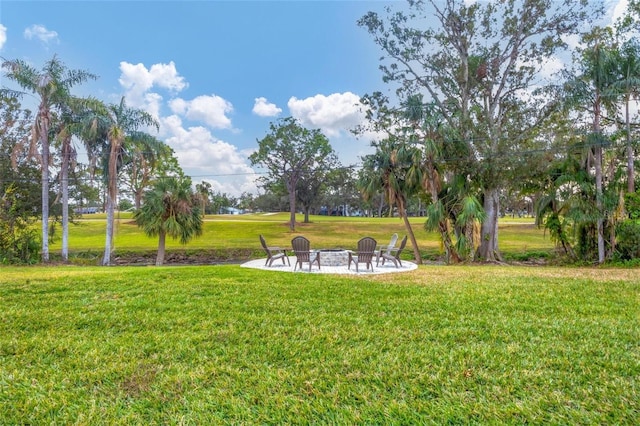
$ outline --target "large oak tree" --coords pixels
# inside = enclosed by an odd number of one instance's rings
[[[498,240],[499,195],[509,168],[504,162],[517,151],[513,147],[517,141],[529,138],[535,131],[540,119],[547,114],[545,106],[539,103],[540,99],[530,95],[533,86],[541,83],[538,79],[546,61],[565,45],[564,37],[577,31],[587,18],[587,1],[515,0],[470,3],[459,0],[428,1],[409,1],[408,11],[394,11],[388,7],[386,17],[370,12],[359,20],[359,25],[367,29],[384,53],[380,67],[385,82],[395,84],[401,100],[419,92],[435,104],[441,114],[469,146],[477,164],[474,177],[481,187],[486,218],[482,226],[478,258],[490,261],[501,259]]]
[[[300,179],[316,168],[322,166],[324,159],[333,154],[333,150],[326,136],[318,129],[310,130],[304,127],[295,118],[289,117],[270,124],[270,133],[258,142],[258,150],[249,157],[252,165],[262,165],[266,170],[266,175],[261,179],[263,186],[268,187],[272,185],[284,185],[288,194],[290,210],[290,230],[295,232],[296,194],[296,190]]]

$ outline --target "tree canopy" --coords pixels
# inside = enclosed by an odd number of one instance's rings
[[[296,195],[296,190],[300,181],[328,163],[328,157],[333,155],[334,151],[328,140],[319,129],[310,130],[304,127],[295,118],[289,117],[270,123],[270,133],[258,142],[258,150],[248,157],[252,164],[264,167],[267,174],[260,179],[263,186],[267,188],[274,185],[283,185],[287,192],[289,198],[290,212],[290,229],[295,231]]]

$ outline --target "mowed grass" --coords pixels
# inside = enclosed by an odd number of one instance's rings
[[[638,424],[640,420],[640,275],[632,269],[540,268],[505,266],[423,266],[411,273],[361,277],[278,273],[227,265],[179,267],[46,267],[0,268],[0,424],[546,424]]]
[[[398,233],[401,237],[407,234],[401,218],[375,218],[311,216],[311,223],[302,223],[304,216],[297,216],[296,232],[290,232],[288,224],[288,213],[271,214],[225,215],[210,215],[205,218],[203,235],[183,246],[178,241],[167,239],[167,251],[227,250],[252,249],[261,254],[258,235],[263,234],[270,245],[289,246],[292,238],[302,234],[311,240],[312,248],[340,248],[355,249],[359,238],[370,236],[377,239],[380,244],[385,244],[393,233]],[[508,217],[501,220],[499,233],[500,247],[507,257],[529,252],[552,252],[554,246],[545,233],[533,224],[533,219],[513,219]],[[103,251],[105,235],[105,215],[86,215],[75,224],[70,226],[69,248],[72,254],[92,252],[98,255]],[[149,238],[134,224],[129,213],[121,213],[115,223],[115,253],[129,251],[151,251],[157,249],[157,238]],[[423,258],[434,258],[440,256],[442,251],[438,233],[424,231],[425,217],[414,217],[410,219]],[[60,240],[51,245],[52,255],[60,251]],[[412,248],[410,240],[407,247],[407,259],[412,257]]]

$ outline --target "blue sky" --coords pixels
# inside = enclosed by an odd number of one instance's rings
[[[157,117],[161,125],[158,137],[173,147],[185,172],[193,177],[194,183],[207,179],[217,190],[237,196],[244,191],[257,193],[248,156],[257,146],[256,140],[266,136],[270,122],[282,117],[295,116],[307,127],[322,129],[344,164],[358,163],[360,155],[370,152],[370,139],[352,137],[348,131],[363,119],[356,105],[360,96],[378,90],[385,90],[378,67],[380,52],[364,29],[357,26],[356,21],[370,10],[381,12],[391,2],[375,1],[1,1],[0,8],[0,56],[7,59],[21,58],[39,67],[55,54],[70,68],[87,70],[99,75],[99,80],[77,87],[77,95],[93,95],[107,102],[117,103],[125,95],[128,104],[149,111]]]
[[[123,95],[129,105],[149,111],[161,122],[158,138],[172,146],[181,165],[194,182],[209,181],[215,190],[235,195],[245,192],[257,193],[254,172],[246,158],[257,146],[256,140],[266,136],[271,121],[292,115],[309,128],[321,128],[345,165],[358,163],[361,155],[371,152],[369,137],[355,139],[348,131],[364,119],[357,106],[360,96],[378,90],[391,90],[382,81],[378,66],[381,52],[364,29],[357,26],[356,21],[369,11],[383,12],[385,6],[401,7],[405,2],[393,1],[115,1],[28,1],[0,0],[0,56],[7,59],[21,58],[39,67],[55,54],[70,68],[88,70],[100,76],[98,80],[77,88],[76,95],[94,95],[107,102],[117,103]],[[607,0],[606,5],[612,15],[619,14],[627,0]]]

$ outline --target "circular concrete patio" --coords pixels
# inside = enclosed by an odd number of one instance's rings
[[[298,268],[294,273],[331,274],[372,275],[390,273],[398,273],[405,272],[417,269],[417,265],[413,262],[402,260],[402,266],[397,267],[391,262],[387,261],[384,265],[375,266],[374,262],[373,272],[370,267],[367,271],[365,264],[358,264],[359,272],[356,272],[355,266],[352,264],[350,270],[346,265],[336,266],[321,266],[320,270],[315,263],[310,272],[307,262],[302,269]],[[271,271],[284,272],[294,272],[294,266],[296,263],[296,256],[289,256],[291,266],[284,264],[279,260],[275,261],[271,266],[265,266],[266,258],[252,260],[241,264],[241,267],[251,268]]]

